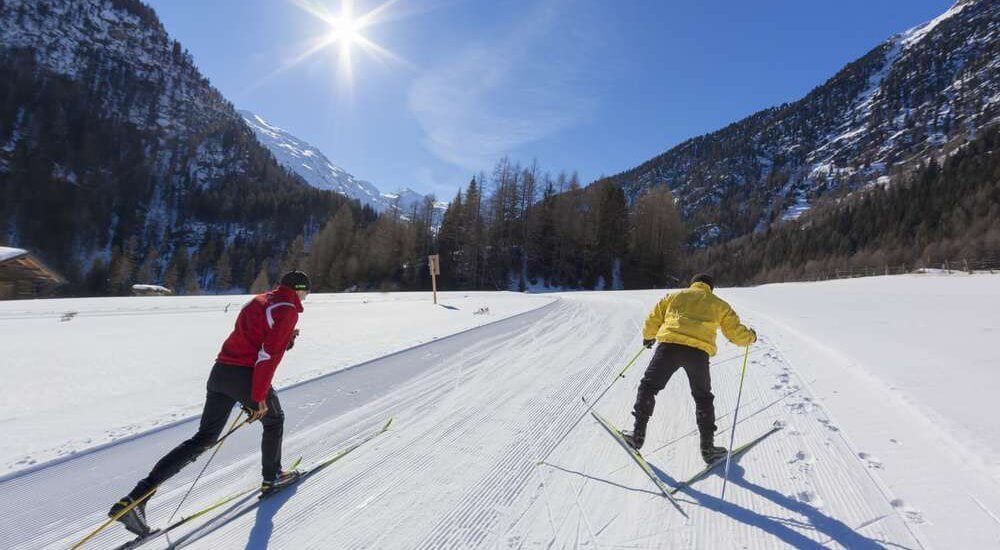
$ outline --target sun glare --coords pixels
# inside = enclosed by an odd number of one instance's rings
[[[362,15],[355,14],[352,0],[341,0],[339,11],[331,11],[325,4],[315,0],[291,0],[296,6],[326,24],[328,29],[324,34],[316,36],[307,43],[302,52],[281,67],[270,76],[283,72],[324,51],[334,53],[342,83],[350,86],[353,82],[354,63],[352,57],[352,51],[356,46],[375,59],[382,62],[389,60],[406,64],[402,59],[365,36],[364,30],[378,24],[383,17],[387,15],[387,8],[391,7],[398,0],[389,0]]]
[[[359,21],[347,15],[345,15],[331,23],[330,36],[331,40],[341,42],[342,46],[348,47],[359,41],[362,36],[361,32],[363,27]]]

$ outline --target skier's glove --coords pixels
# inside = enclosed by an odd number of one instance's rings
[[[655,343],[655,339],[643,339],[642,345],[647,349],[651,349]]]
[[[294,347],[295,341],[296,339],[299,334],[299,329],[294,329],[290,337],[289,341],[287,345],[286,350],[290,350]]]
[[[756,343],[758,338],[756,333],[754,329],[750,328],[749,331],[751,332],[752,336],[752,340],[750,344]]]
[[[242,409],[248,416],[248,423],[252,423],[260,419],[268,413],[268,407],[265,399],[264,400],[257,402],[257,408],[252,408],[246,405],[242,405]]]

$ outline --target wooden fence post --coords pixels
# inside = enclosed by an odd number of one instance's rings
[[[432,277],[433,304],[437,305],[437,295],[436,276],[440,274],[440,270],[439,255],[435,254],[436,255],[429,255],[428,260],[430,273]]]

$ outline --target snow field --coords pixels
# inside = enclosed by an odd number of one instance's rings
[[[809,390],[853,448],[855,459],[870,471],[899,514],[918,527],[932,546],[941,547],[986,548],[1000,545],[1000,424],[995,421],[994,407],[1000,387],[995,339],[1000,327],[1000,276],[932,273],[928,274],[854,279],[811,284],[795,283],[725,291],[738,310],[749,312],[750,321],[763,330],[800,375],[810,380]]]
[[[725,502],[719,499],[723,478],[721,469],[675,495],[691,518],[687,521],[670,506],[611,438],[588,420],[546,461],[523,498],[533,507],[508,528],[508,542],[527,547],[554,545],[590,548],[739,548],[816,547],[877,548],[894,543],[917,548],[917,538],[853,456],[852,450],[791,368],[765,338],[751,352],[735,445],[756,437],[776,423],[785,427],[756,446],[732,464]],[[657,399],[657,408],[647,434],[644,456],[670,486],[702,470],[692,401],[683,371],[677,372]],[[713,364],[713,381],[719,429],[716,444],[727,445],[742,359],[742,350],[725,344]],[[624,428],[631,426],[630,410],[641,369],[611,391],[596,409]],[[552,497],[571,494],[571,499]]]
[[[247,296],[207,296],[40,300],[0,302],[0,329],[6,396],[0,403],[0,422],[6,435],[0,443],[0,474],[10,473],[199,414],[203,401],[205,379]],[[280,388],[538,307],[552,298],[500,292],[439,293],[439,306],[432,305],[430,293],[313,294],[307,298],[299,324],[301,335],[275,374],[275,387]],[[473,315],[481,307],[490,307],[490,315]]]
[[[395,415],[395,428],[316,476],[250,510],[239,501],[180,530],[171,539],[175,548],[675,548],[991,548],[1000,542],[996,483],[990,470],[966,459],[995,444],[985,420],[979,437],[967,445],[954,435],[943,438],[962,419],[951,410],[937,411],[922,384],[955,380],[939,366],[957,353],[948,339],[962,337],[955,369],[978,380],[950,396],[987,410],[989,385],[997,378],[978,359],[989,359],[998,277],[909,276],[719,291],[762,337],[751,349],[736,439],[737,446],[779,423],[783,428],[733,463],[725,502],[720,499],[722,476],[718,471],[676,494],[689,519],[677,512],[608,434],[589,415],[586,401],[600,395],[639,346],[639,325],[662,291],[564,293],[540,309],[285,389],[280,394],[286,417],[285,460],[303,456],[305,467],[346,446]],[[0,548],[63,548],[102,520],[107,507],[151,467],[152,462],[195,430],[191,420],[0,482]],[[679,370],[659,396],[644,454],[668,486],[701,470],[693,407],[684,373]],[[228,441],[179,515],[258,482],[259,428],[250,427]],[[721,342],[712,363],[719,443],[727,444],[744,350]],[[627,428],[635,390],[652,353],[644,352],[625,379],[617,381],[595,407],[612,422]],[[152,525],[162,526],[203,464],[203,458],[162,487],[148,510]],[[118,526],[102,534],[91,548],[107,548],[129,539]],[[908,387],[892,376],[907,372]],[[900,359],[897,347],[915,350]]]

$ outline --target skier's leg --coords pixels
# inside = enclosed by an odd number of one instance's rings
[[[281,450],[283,435],[284,414],[277,395],[272,388],[268,391],[267,400],[268,411],[261,420],[263,431],[261,444],[262,460],[262,476],[264,480],[274,480],[281,471]]]
[[[655,408],[655,397],[666,385],[673,374],[679,366],[676,360],[676,344],[660,343],[657,347],[640,383],[632,413],[635,418],[634,429],[633,433],[641,447],[640,440],[644,438],[646,426]]]
[[[196,434],[173,449],[157,462],[147,477],[139,482],[128,496],[138,499],[177,473],[215,443],[223,430],[236,401],[226,394],[213,390],[213,377],[217,376],[214,368],[209,380],[206,399],[198,430]]]
[[[684,368],[688,377],[691,393],[695,402],[696,412],[696,420],[701,437],[703,447],[712,446],[714,434],[717,428],[715,421],[714,396],[712,392],[709,362],[709,356],[703,351],[690,348],[683,362]]]

